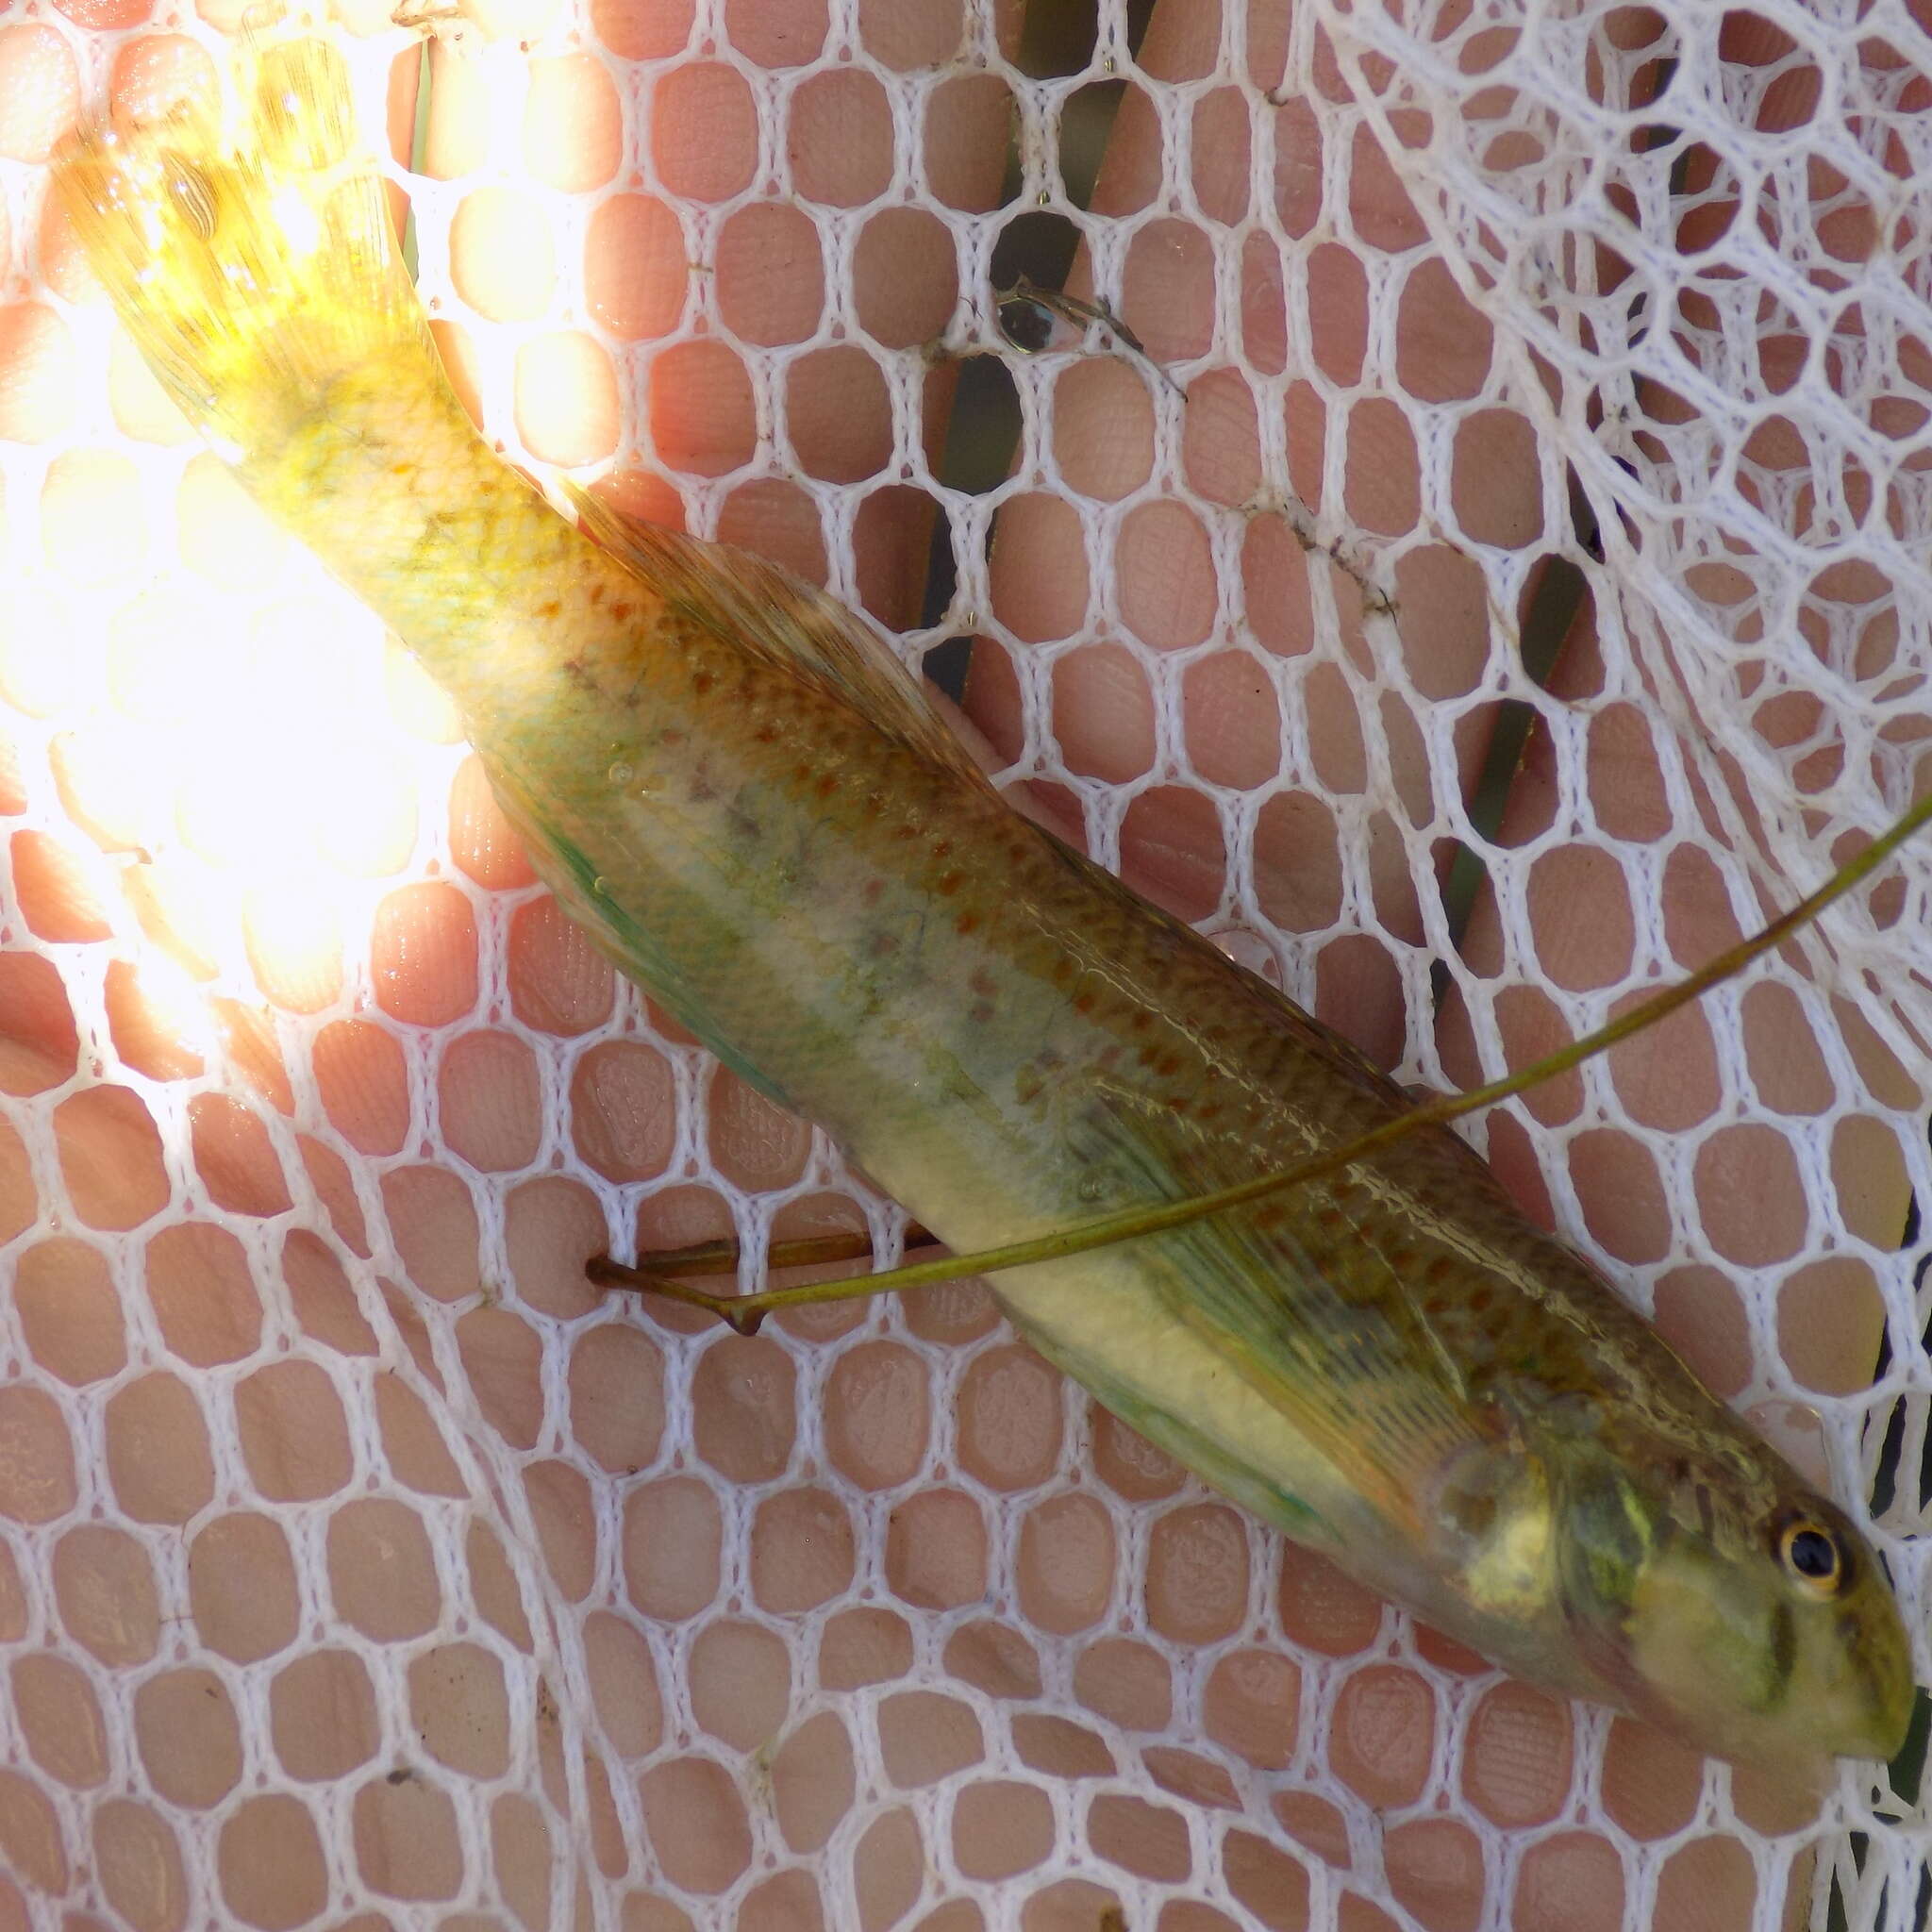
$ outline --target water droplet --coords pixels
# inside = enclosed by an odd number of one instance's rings
[[[633,764],[620,759],[609,766],[607,775],[611,784],[619,789],[626,788],[632,783],[636,775]]]
[[[608,883],[604,875],[599,874],[594,877],[592,883],[592,894],[599,897],[606,897],[609,896]]]

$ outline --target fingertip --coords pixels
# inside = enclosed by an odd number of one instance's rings
[[[475,188],[462,198],[450,223],[448,240],[450,273],[458,294],[489,322],[532,321],[549,310],[556,292],[557,273],[550,213],[532,197],[505,187],[491,185]]]
[[[578,468],[608,459],[618,448],[621,424],[620,391],[616,370],[604,347],[587,332],[560,329],[524,343],[516,353],[513,384],[514,408],[518,436],[536,458],[561,468]]]
[[[190,107],[212,108],[219,98],[219,84],[212,58],[198,42],[180,34],[150,34],[136,38],[117,50],[109,71],[108,92],[113,125],[124,132],[150,125]]]
[[[64,320],[50,307],[28,301],[0,306],[0,439],[25,443],[43,443],[58,436],[73,423],[77,411],[77,360],[72,336]]]
[[[631,341],[662,338],[674,332],[685,308],[690,279],[690,252],[677,213],[656,196],[627,193],[608,196],[593,208],[587,225],[584,253],[584,288],[587,311],[600,325],[614,335]]]
[[[820,589],[827,585],[829,567],[823,525],[814,499],[800,486],[781,477],[756,478],[735,489],[722,508],[717,532],[718,540],[756,553]]]
[[[587,52],[535,59],[529,63],[524,115],[523,144],[525,164],[535,178],[563,192],[586,192],[613,179],[623,155],[624,117],[618,92],[603,62]]]
[[[730,199],[751,186],[758,155],[758,117],[756,104],[747,82],[735,68],[701,59],[661,72],[653,84],[647,112],[651,156],[658,178],[673,195],[713,204]]]
[[[35,164],[44,163],[77,124],[80,105],[79,74],[74,56],[63,37],[51,25],[36,23],[0,26],[0,158]]]
[[[990,593],[995,617],[1022,642],[1038,643],[1074,637],[1086,623],[1090,596],[1085,537],[1076,509],[1060,496],[1030,491],[1002,505],[990,561]]]

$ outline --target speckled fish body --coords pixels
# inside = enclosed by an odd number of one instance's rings
[[[269,50],[253,115],[228,130],[191,122],[143,144],[97,140],[65,163],[60,189],[142,352],[257,497],[388,622],[448,691],[545,881],[616,962],[736,1070],[827,1130],[873,1177],[957,1249],[1041,1234],[1113,1208],[1209,1191],[1361,1133],[1405,1108],[1403,1096],[1336,1035],[1005,805],[858,619],[745,556],[588,514],[570,523],[482,443],[442,380],[366,171],[346,159],[348,113],[333,57],[301,42]],[[1326,1182],[1150,1239],[1001,1275],[999,1297],[1025,1335],[1117,1413],[1257,1513],[1525,1679],[1647,1716],[1701,1747],[1800,1772],[1827,1753],[1887,1755],[1901,1740],[1912,1694],[1905,1637],[1877,1561],[1848,1521],[1710,1396],[1578,1256],[1525,1223],[1462,1141],[1431,1128]]]

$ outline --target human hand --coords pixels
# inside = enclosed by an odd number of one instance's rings
[[[344,790],[330,800],[369,888],[305,924],[303,904],[249,873],[245,968],[287,1028],[292,1166],[271,1075],[155,1136],[163,1208],[143,1200],[133,1117],[70,1125],[62,1164],[94,1174],[107,1241],[135,1229],[130,1283],[158,1322],[161,1352],[200,1371],[233,1361],[242,1510],[198,1500],[192,1479],[131,1502],[142,1442],[157,1471],[192,1471],[211,1429],[200,1396],[170,1369],[103,1409],[114,1501],[135,1521],[180,1521],[205,1582],[191,1609],[203,1644],[227,1661],[279,1629],[261,1584],[242,1638],[210,1606],[283,1572],[259,1524],[310,1505],[327,1553],[331,1611],[350,1649],[413,1628],[426,1603],[477,1613],[495,1671],[443,1644],[406,1695],[419,1734],[488,1733],[546,1694],[597,1733],[602,1882],[701,1896],[752,1829],[732,1792],[775,1744],[777,1761],[837,1784],[836,1766],[867,1733],[859,1676],[946,1701],[880,1710],[888,1775],[904,1728],[962,1740],[1007,1701],[1053,1711],[1116,1754],[1118,1790],[1058,1849],[1102,1890],[1172,1854],[1170,1816],[1213,1818],[1212,1779],[1240,1774],[1248,1814],[1188,1882],[1263,1919],[1331,1886],[1363,1924],[1381,1897],[1429,1920],[1507,1904],[1522,1921],[1620,1886],[1630,1844],[1688,1824],[1698,1769],[1629,1725],[1613,1733],[1596,1830],[1543,1834],[1578,1762],[1574,1714],[1487,1681],[1474,1698],[1441,1689],[1488,1675],[1425,1633],[1412,1637],[1324,1566],[1290,1553],[1096,1416],[1068,1428],[1067,1391],[996,1332],[969,1291],[898,1313],[794,1317],[787,1344],[699,1335],[675,1312],[597,1309],[575,1269],[610,1234],[596,1190],[621,1189],[648,1245],[725,1231],[727,1199],[804,1193],[781,1226],[806,1226],[839,1196],[801,1134],[727,1076],[701,1072],[661,1019],[641,1031],[606,971],[547,909],[473,768],[426,743],[448,719],[391,663],[390,717],[363,749],[384,812]],[[997,754],[1038,751],[1051,811],[1078,783],[1174,773],[1124,815],[1121,853],[1137,881],[1191,915],[1237,925],[1316,1010],[1389,1062],[1430,1068],[1398,963],[1424,945],[1437,884],[1404,832],[1468,789],[1495,713],[1481,682],[1497,645],[1474,541],[1495,562],[1555,542],[1534,439],[1508,407],[1474,408],[1494,360],[1488,326],[1420,249],[1423,231],[1396,179],[1358,145],[1357,235],[1376,237],[1401,286],[1371,298],[1334,256],[1298,256],[1295,333],[1263,259],[1241,286],[1246,366],[1192,372],[1183,408],[1143,361],[1094,352],[1022,369],[1054,395],[1057,481],[1002,507],[968,701]],[[915,208],[874,210],[855,249],[844,341],[820,341],[830,309],[821,238],[890,175],[891,123],[875,75],[829,69],[789,97],[791,194],[761,192],[748,86],[732,64],[697,58],[653,72],[645,142],[658,192],[628,192],[622,100],[594,58],[442,63],[428,145],[432,170],[465,175],[490,157],[492,128],[514,127],[507,180],[469,196],[451,234],[451,282],[484,320],[444,342],[458,380],[538,458],[568,464],[617,458],[619,500],[680,515],[821,578],[825,518],[856,497],[851,588],[884,624],[918,619],[934,492],[897,477],[892,405],[929,457],[945,425],[951,363],[924,355],[958,312],[958,275],[942,225]],[[263,1761],[298,1777],[296,1732],[332,1739],[329,1775],[358,1798],[355,1866],[379,1892],[408,1847],[433,1871],[449,1864],[434,1792],[485,1774],[428,1743],[439,1761],[375,1791],[356,1665],[279,1659]],[[1282,222],[1302,234],[1320,175],[1339,164],[1294,105],[1265,110],[1286,22],[1260,9],[1252,90],[1199,110],[1189,161],[1202,206],[1232,207],[1266,112],[1290,154]],[[1132,252],[1115,302],[1157,365],[1186,367],[1213,332],[1208,265],[1227,231],[1163,221]],[[1617,916],[1602,861],[1561,850],[1529,899],[1537,960],[1560,991],[1615,982],[1646,919]],[[1648,1141],[1594,1130],[1567,1142],[1567,1180],[1588,1232],[1640,1264],[1655,1252]],[[376,1263],[435,1303],[374,1306],[444,1379],[375,1382],[336,1366],[379,1331],[350,1320],[341,1250],[296,1241],[306,1212],[354,1257],[358,1216]],[[772,1910],[863,1898],[917,1876],[922,1856],[884,1822],[843,1861],[802,1850],[780,1803]],[[1727,1394],[1751,1379],[1743,1305],[1716,1268],[1672,1268],[1656,1285],[1671,1339]],[[1006,158],[1001,89],[966,84],[926,121],[949,206],[991,206]],[[1692,1125],[1714,1098],[1695,1024],[1620,1056],[1616,1089],[1637,1121]],[[969,1869],[1034,1827],[1040,1807],[968,1759],[952,1783],[985,1790],[923,1821],[927,1854]],[[1591,737],[1588,771],[1601,825],[1647,824],[1656,808],[1657,726],[1624,717]],[[215,483],[183,481],[182,540],[225,599],[260,588],[248,543],[266,542]],[[1779,1323],[1787,1358],[1830,1390],[1875,1360],[1874,1301],[1845,1321],[1842,1294]],[[38,1241],[44,1367],[86,1315],[101,1241]],[[171,1274],[152,1237],[197,1183],[222,1227],[255,1222],[273,1241]],[[1131,97],[1109,149],[1096,210],[1125,219],[1160,164],[1151,115]],[[1694,964],[1726,933],[1715,874],[1681,868],[1665,882],[1672,953]],[[1414,423],[1461,423],[1452,535],[1424,541]],[[1679,1895],[1736,1914],[1754,1886],[1720,1838],[1688,1840],[1657,1923]],[[583,240],[583,311],[607,336],[569,328],[570,256],[551,208],[517,198],[526,168],[540,185],[601,192]],[[1788,1222],[1790,1180],[1774,1163],[1727,1162],[1711,1204],[1741,1229]],[[1205,68],[1214,37],[1169,6],[1142,49],[1145,95]],[[278,1270],[315,1377],[254,1361],[249,1313]],[[111,1045],[165,1088],[174,1020],[124,990]],[[1090,584],[1074,595],[1068,504],[1109,505],[1177,453],[1179,476],[1096,526]],[[448,1536],[443,1492],[506,1497],[458,1559],[428,1544],[418,1562],[405,1518]],[[606,9],[607,48],[667,59],[684,43],[670,8]],[[785,76],[817,30],[806,8],[766,8],[739,42]],[[1262,793],[1249,876],[1229,891],[1214,787]],[[1748,1031],[1753,1061],[1803,1077],[1811,1023],[1790,1001]],[[559,1682],[521,1656],[501,1577],[558,1621]],[[1502,1049],[1512,1061],[1575,1024],[1535,994],[1501,1003]],[[367,1526],[340,1498],[372,1413],[381,1433],[369,1465],[399,1511]],[[286,1814],[251,1813],[226,1874],[260,1839],[292,1888],[305,1870]],[[1537,1150],[1523,1128],[1492,1140],[1499,1164],[1534,1210],[1547,1196]],[[1018,696],[1028,655],[1052,658],[1049,715],[1027,737]],[[1549,815],[1546,746],[1514,801],[1504,841]],[[42,490],[55,533],[102,526],[102,498]],[[1564,653],[1557,695],[1586,701],[1595,675],[1588,625]],[[1502,928],[1479,905],[1462,957],[1477,977],[1494,968]],[[1074,1761],[1034,1761],[1017,1740],[1049,1733],[975,1730],[990,1760],[1010,1744],[1051,1788]],[[941,8],[894,9],[904,59],[952,18]],[[61,1066],[58,1024],[22,1026],[30,1079]],[[1150,668],[1189,656],[1161,744]],[[1860,1197],[1875,1242],[1895,1240],[1899,1187]],[[1739,1780],[1733,1803],[1760,1830],[1785,1823],[1778,1801]],[[130,82],[154,89],[192,57],[148,49]],[[1450,1018],[1441,1064],[1474,1076],[1473,1036]],[[352,1588],[354,1554],[385,1538],[399,1558]],[[1464,704],[1448,752],[1416,702]],[[541,1863],[528,1841],[496,1856],[512,1890]],[[426,847],[396,836],[397,816],[448,828]],[[1307,331],[1307,369],[1263,346]],[[709,1125],[698,1140],[690,1089],[709,1078]],[[1152,1777],[1162,1816],[1120,1808]],[[760,441],[782,396],[789,453]],[[1484,1842],[1525,1853],[1507,1884]],[[1370,341],[1393,339],[1393,370],[1373,365]]]

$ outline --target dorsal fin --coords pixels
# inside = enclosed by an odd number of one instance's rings
[[[884,733],[979,785],[988,782],[968,750],[936,712],[920,685],[859,615],[793,575],[739,548],[705,541],[628,516],[567,479],[558,479],[586,533],[690,619],[797,675],[806,676],[860,711]]]

